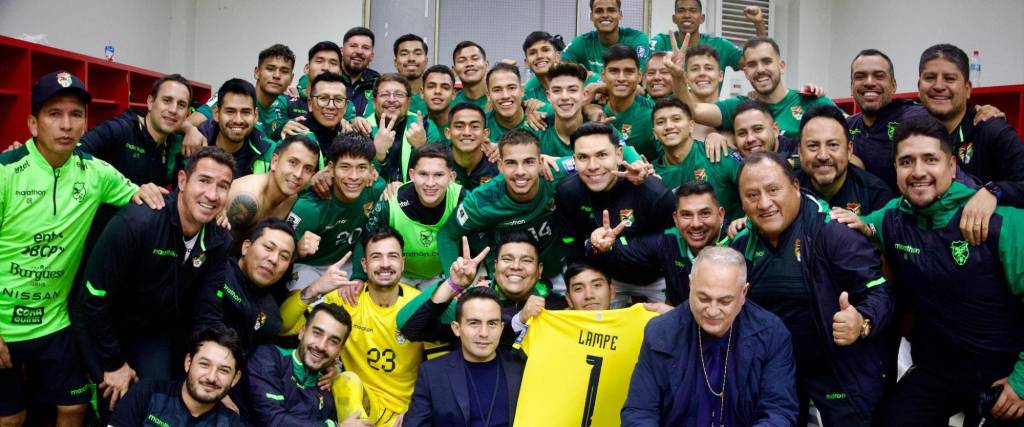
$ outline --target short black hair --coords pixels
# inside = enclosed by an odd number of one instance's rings
[[[549,33],[544,31],[534,31],[527,36],[522,46],[524,54],[527,52],[530,47],[539,42],[546,42],[552,45],[555,50],[561,52],[565,49],[565,43],[560,35],[553,36]]]
[[[610,62],[627,59],[632,60],[637,67],[640,68],[640,62],[636,51],[627,45],[621,43],[617,43],[608,48],[602,57],[603,63],[607,66]]]
[[[617,148],[619,147],[617,135],[614,128],[607,124],[602,122],[587,122],[576,129],[570,136],[570,146],[574,151],[576,142],[580,137],[595,135],[603,135],[607,137],[610,144]]]
[[[507,132],[500,138],[498,143],[499,153],[503,155],[505,146],[524,145],[533,145],[537,148],[539,153],[540,147],[540,143],[538,137],[531,132],[521,128],[516,128]]]
[[[532,246],[536,254],[540,254],[539,244],[532,234],[523,230],[514,230],[503,234],[500,239],[499,249],[507,244],[514,243],[524,243]]]
[[[472,286],[467,289],[460,295],[456,304],[456,321],[462,321],[463,306],[469,301],[479,299],[492,300],[499,308],[499,313],[501,305],[498,294],[497,292],[489,287],[483,286]]]
[[[315,44],[309,49],[308,54],[308,61],[311,61],[317,53],[326,51],[328,52],[332,52],[338,55],[339,61],[341,57],[341,50],[339,46],[335,43],[331,41],[322,41]]]
[[[937,139],[943,152],[952,155],[953,151],[953,147],[951,143],[947,138],[948,134],[945,127],[941,121],[930,115],[923,115],[907,119],[897,125],[892,137],[894,144],[893,154],[895,159],[896,149],[900,143],[912,136],[924,136]]]
[[[679,199],[697,195],[709,195],[716,206],[720,206],[720,204],[712,186],[705,181],[695,180],[690,180],[683,183],[674,191],[676,198],[676,207],[678,208]]]
[[[698,9],[703,10],[703,5],[701,0],[695,0],[698,6]],[[674,8],[678,8],[679,1],[682,1],[680,0],[675,0],[674,4]]]
[[[233,176],[236,164],[233,156],[221,148],[216,146],[204,146],[191,153],[186,162],[185,170],[186,178],[190,177],[195,170],[199,161],[204,158],[208,158],[218,163],[228,167],[232,172]]]
[[[563,275],[564,280],[567,286],[572,279],[585,271],[593,271],[598,273],[605,277],[610,283],[610,278],[606,271],[595,263],[584,261],[577,262],[574,262],[568,265]]]
[[[509,72],[515,75],[518,82],[521,78],[519,70],[517,66],[502,62],[499,62],[492,67],[487,73],[485,77],[485,82],[489,86],[490,78],[494,73],[499,72]]]
[[[404,248],[404,239],[400,233],[389,225],[380,227],[374,231],[366,234],[363,239],[363,248],[368,248],[369,244],[385,240],[391,238],[393,238],[397,240],[401,248]]]
[[[318,161],[321,154],[318,144],[304,134],[293,134],[283,138],[281,142],[276,147],[273,154],[278,155],[282,154],[285,151],[293,144],[300,144],[308,150],[316,154]]]
[[[797,177],[793,168],[789,161],[782,154],[770,151],[758,151],[748,155],[740,165],[737,175],[737,182],[740,180],[747,167],[753,165],[764,162],[768,162],[773,163],[782,169],[789,182],[796,181]]]
[[[453,85],[456,81],[456,77],[454,73],[451,68],[446,65],[441,64],[437,64],[427,68],[424,72],[422,77],[422,81],[425,85],[428,76],[432,74],[437,73],[445,74],[450,77]]]
[[[410,169],[415,169],[420,159],[427,159],[431,158],[443,160],[449,169],[454,169],[454,163],[452,154],[450,149],[444,145],[439,143],[427,143],[415,150],[409,161]]]
[[[393,53],[396,58],[398,56],[399,48],[400,44],[411,41],[416,41],[420,43],[424,51],[424,55],[428,54],[428,48],[423,38],[415,34],[409,33],[402,35],[395,40],[393,44]]]
[[[330,72],[323,72],[313,79],[309,86],[310,92],[310,97],[312,97],[316,94],[316,90],[317,84],[323,82],[336,83],[340,83],[345,87],[344,80],[341,75],[336,73]],[[347,85],[346,88],[347,91]]]
[[[323,302],[312,307],[305,315],[306,325],[308,326],[309,324],[318,312],[325,312],[347,328],[345,334],[342,338],[342,345],[344,344],[351,332],[352,328],[352,320],[350,315],[343,307],[329,302]]]
[[[475,47],[479,50],[485,61],[487,60],[486,52],[482,46],[473,41],[466,40],[458,43],[453,50],[453,62],[455,62],[457,56],[460,51],[466,48],[471,47]]]
[[[585,83],[587,79],[587,72],[586,68],[579,64],[574,62],[559,62],[550,67],[547,76],[549,82],[557,77],[568,76],[576,78]]]
[[[188,355],[194,358],[203,344],[208,343],[213,343],[222,346],[229,350],[235,360],[235,371],[238,372],[242,371],[246,360],[240,337],[236,331],[221,324],[213,324],[194,332],[191,336],[189,346]]]
[[[748,49],[752,49],[757,47],[763,44],[769,44],[773,49],[777,56],[781,57],[780,49],[776,41],[771,38],[767,37],[755,37],[746,41],[741,48],[741,52],[745,53]]]
[[[843,140],[849,143],[849,134],[850,130],[844,114],[839,108],[833,105],[818,105],[813,107],[802,116],[799,128],[802,136],[805,127],[810,120],[817,118],[824,118],[831,119],[837,122],[842,126]]]
[[[591,9],[593,9],[593,5],[595,0],[589,0],[589,5]],[[621,9],[621,0],[616,0],[616,3],[617,7]]]
[[[449,121],[451,121],[454,117],[457,112],[465,110],[472,110],[478,112],[481,116],[482,120],[486,123],[486,114],[481,107],[474,103],[464,102],[460,102],[451,108],[448,114]]]
[[[686,104],[677,98],[673,97],[664,97],[657,100],[652,110],[651,117],[652,123],[655,114],[661,109],[672,108],[680,108],[688,117],[692,118],[692,114],[690,109],[687,104]]]
[[[888,69],[890,77],[894,79],[894,67],[892,62],[889,56],[882,52],[876,49],[864,49],[857,53],[851,62],[851,79],[853,74],[853,63],[861,57],[870,56],[880,56],[886,61],[888,65]]]
[[[337,135],[331,143],[329,151],[329,161],[336,162],[343,157],[348,157],[364,159],[372,164],[376,154],[376,149],[370,136],[354,132],[342,132]]]
[[[346,32],[343,37],[343,43],[347,42],[351,37],[358,36],[364,36],[368,37],[371,41],[371,45],[375,45],[375,37],[373,32],[369,29],[361,26],[353,27]]]
[[[295,231],[291,224],[284,220],[276,218],[270,217],[258,222],[249,233],[245,240],[253,243],[268,230],[277,230],[285,232],[294,240]]]
[[[224,82],[217,91],[217,97],[216,106],[221,107],[227,94],[236,94],[246,96],[252,100],[254,110],[257,106],[257,97],[255,87],[247,81],[239,78],[233,78]]]
[[[686,50],[684,63],[689,61],[691,58],[699,56],[707,56],[713,58],[716,63],[721,64],[720,56],[717,50],[707,45],[699,44],[699,45],[691,47]]]
[[[954,64],[960,72],[963,79],[968,80],[969,74],[969,60],[966,52],[954,45],[945,43],[934,45],[924,50],[920,58],[919,65],[919,74],[923,72],[924,67],[927,62],[936,59],[944,59]]]
[[[412,90],[409,81],[402,75],[395,73],[387,73],[382,75],[374,82],[373,91],[373,95],[374,99],[379,93],[379,87],[386,82],[397,82],[403,85],[407,93],[407,96],[412,96]]]
[[[775,121],[774,117],[768,105],[761,101],[751,98],[747,98],[738,104],[733,114],[733,118],[737,117],[741,114],[751,110],[755,110],[761,112],[773,122]]]
[[[259,52],[258,65],[262,65],[265,60],[276,57],[280,57],[285,59],[291,63],[291,67],[294,67],[295,61],[295,56],[292,50],[288,46],[281,44],[275,44]]]
[[[163,84],[167,82],[174,82],[179,83],[185,86],[189,95],[189,103],[193,95],[192,87],[187,79],[180,74],[175,73],[171,74],[165,75],[156,80],[151,87],[150,97],[155,99],[159,93],[159,91]]]

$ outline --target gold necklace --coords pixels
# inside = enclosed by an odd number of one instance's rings
[[[712,394],[720,399],[720,406],[719,419],[723,427],[724,427],[724,392],[726,387],[726,383],[728,362],[728,358],[731,348],[731,342],[733,334],[733,330],[731,327],[727,344],[727,349],[723,366],[723,374],[721,391],[716,392],[712,387],[709,380],[703,355],[702,336],[702,332],[699,325],[697,325],[698,331],[697,330],[698,337],[699,351],[705,382],[708,389]],[[711,417],[714,418],[714,412]]]

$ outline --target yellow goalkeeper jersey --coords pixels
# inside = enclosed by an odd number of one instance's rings
[[[514,426],[620,426],[619,414],[626,398],[631,377],[638,356],[647,322],[658,314],[644,309],[641,303],[624,309],[601,311],[544,311],[529,321],[521,346],[528,356],[516,411]]]

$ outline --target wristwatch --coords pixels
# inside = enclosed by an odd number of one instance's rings
[[[993,181],[988,181],[983,187],[996,197],[997,201],[1000,200],[1003,195],[1003,190],[997,183]]]
[[[871,320],[867,318],[863,318],[860,334],[860,338],[864,338],[868,336],[870,334],[871,326]]]

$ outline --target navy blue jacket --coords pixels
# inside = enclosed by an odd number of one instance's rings
[[[973,124],[976,114],[974,106],[967,106],[965,115],[956,129],[946,139],[954,146],[957,159],[958,181],[961,170],[978,179],[979,183],[996,182],[1003,191],[1003,196],[999,201],[1002,206],[1024,207],[1024,147],[1018,134],[1006,120],[1001,118],[990,119],[978,124]]]
[[[270,140],[259,130],[254,127],[245,141],[245,145],[233,153],[231,153],[236,163],[234,171],[234,179],[253,174],[266,172],[263,167],[254,167],[256,163],[261,161],[269,165],[274,148],[274,143]],[[209,146],[216,146],[217,138],[220,132],[219,123],[212,119],[201,123],[197,128],[206,139]],[[183,170],[187,159],[179,152],[176,156],[175,164],[178,170]]]
[[[866,215],[881,208],[895,197],[884,181],[867,171],[850,163],[847,168],[846,178],[842,186],[834,196],[827,202],[831,206],[844,208],[852,211],[858,215]],[[809,174],[798,168],[796,173],[803,191],[823,200],[823,195],[815,190]]]
[[[432,426],[445,427],[456,427],[469,426],[470,409],[464,356],[460,349],[424,363],[420,366],[417,380],[410,405],[403,421],[403,426],[410,427]],[[499,348],[497,355],[506,379],[510,420],[514,419],[517,401],[525,364],[525,357],[517,350]]]
[[[643,343],[632,376],[628,396],[621,413],[622,427],[653,426],[691,426],[696,422],[697,399],[690,397],[698,384],[705,381],[698,352],[697,337],[698,331],[688,303],[684,303],[670,312],[652,319],[645,328]],[[735,377],[731,371],[726,385],[726,405],[741,423],[748,426],[794,426],[799,412],[795,385],[796,379],[790,334],[780,319],[748,299],[734,322],[736,336],[732,356],[737,358]]]
[[[892,292],[881,276],[881,260],[872,243],[864,236],[843,224],[830,220],[828,205],[807,195],[802,195],[799,215],[796,221],[801,221],[802,260],[801,265],[803,278],[811,295],[812,314],[822,347],[839,384],[843,386],[843,391],[864,417],[869,417],[875,405],[881,398],[885,382],[883,377],[886,357],[885,332],[893,310]],[[839,296],[844,291],[848,292],[851,304],[867,319],[871,319],[872,327],[869,336],[859,339],[851,345],[839,346],[834,343],[832,331],[832,318],[839,309]],[[762,238],[748,226],[735,237],[732,247],[742,252],[748,263],[748,270],[756,255],[757,240]]]
[[[271,346],[259,346],[249,356],[247,370],[249,399],[247,407],[251,409],[251,413],[243,414],[253,425],[278,426],[301,426],[324,425],[328,420],[334,423],[337,417],[332,391],[321,391],[317,385],[318,375],[307,373],[301,362],[297,360],[296,350],[289,350]]]
[[[893,194],[899,194],[899,189],[896,183],[896,177],[893,156],[894,144],[892,140],[892,136],[898,124],[910,118],[924,116],[928,114],[926,109],[914,101],[906,99],[895,99],[880,109],[873,125],[869,126],[864,122],[863,113],[858,113],[848,117],[847,122],[849,126],[850,140],[853,145],[853,153],[863,161],[866,170],[884,181]]]
[[[147,130],[146,115],[128,108],[120,114],[93,127],[80,139],[80,146],[82,150],[109,163],[135,184],[153,183],[163,188],[174,183],[173,165],[168,166],[168,160],[173,160],[171,156],[172,148],[180,144],[180,136],[170,134],[164,143],[157,143]]]
[[[211,410],[198,417],[193,417],[181,397],[183,381],[158,381],[144,380],[130,388],[124,399],[119,402],[108,426],[119,427],[158,426],[226,427],[236,427],[245,425],[239,416],[218,401]]]

